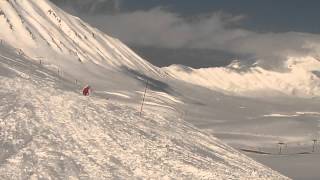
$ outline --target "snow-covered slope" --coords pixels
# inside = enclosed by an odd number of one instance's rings
[[[0,179],[118,179],[287,179],[281,175],[241,154],[212,136],[201,131],[180,119],[178,114],[171,111],[163,114],[158,114],[154,111],[146,111],[141,118],[137,108],[97,96],[85,97],[80,95],[76,86],[40,65],[13,53],[10,48],[0,47],[0,97],[1,101],[0,108]]]
[[[258,66],[243,69],[234,63],[228,67],[214,68],[194,69],[177,65],[166,68],[160,69],[152,65],[138,56],[119,40],[108,36],[79,19],[66,13],[48,1],[46,0],[2,0],[0,3],[0,39],[4,42],[16,48],[19,53],[22,53],[34,60],[38,61],[40,60],[49,67],[57,69],[66,73],[74,79],[82,80],[83,82],[92,84],[92,79],[104,81],[104,71],[131,72],[126,76],[132,76],[132,71],[151,76],[158,77],[162,77],[168,73],[176,79],[205,87],[228,94],[249,96],[284,95],[307,97],[316,96],[320,95],[320,83],[319,76],[320,63],[316,58],[312,57],[297,58],[291,57],[287,59],[287,71],[283,72],[268,70]]]
[[[46,0],[0,0],[0,96],[1,100],[0,109],[0,179],[50,179],[216,179],[287,179],[281,175],[241,154],[210,135],[199,130],[183,120],[178,104],[185,106],[177,97],[158,91],[175,92],[173,88],[185,83],[161,79],[165,71],[153,66],[139,57],[126,46],[119,41],[100,32],[77,18],[67,14]],[[145,85],[140,83],[148,78],[150,88],[143,115],[139,117],[140,97]],[[90,83],[94,89],[94,96],[82,97],[79,92],[84,83]],[[183,98],[183,92],[179,92]]]
[[[174,78],[222,92],[229,94],[247,96],[265,96],[284,95],[306,97],[320,96],[320,61],[313,57],[309,56],[303,58],[289,57],[286,62],[285,70],[281,72],[265,69],[259,66],[249,67],[244,68],[236,61],[235,61],[227,67],[212,68],[194,69],[178,65],[173,65],[164,69]]]
[[[125,68],[157,75],[161,74],[160,70],[138,56],[125,45],[117,39],[108,36],[96,29],[91,27],[86,23],[79,19],[66,13],[47,0],[0,0],[0,38],[21,52],[35,60],[41,59],[46,62],[58,66],[62,69],[72,74],[71,67],[87,66],[88,68],[93,66],[115,71]]]

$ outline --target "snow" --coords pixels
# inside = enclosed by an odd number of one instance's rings
[[[299,115],[295,114],[291,115],[289,114],[271,114],[267,115],[264,115],[264,117],[295,117]]]
[[[295,112],[299,115],[320,115],[320,113],[318,112]]]
[[[0,16],[0,24],[1,28],[0,37],[7,43],[20,50],[28,56],[34,59],[38,57],[42,57],[46,63],[53,64],[69,70],[69,74],[73,72],[68,67],[84,66],[81,64],[98,66],[104,69],[114,70],[118,70],[124,67],[129,69],[138,70],[142,72],[148,72],[157,75],[161,75],[161,71],[146,61],[142,59],[126,46],[118,40],[102,33],[98,30],[89,26],[89,25],[78,18],[65,13],[50,2],[45,0],[37,1],[39,0],[21,0],[13,1],[0,1],[0,11],[3,13]]]
[[[310,112],[306,111],[308,112],[295,112],[291,114],[289,113],[284,113],[280,114],[276,113],[277,114],[272,114],[264,115],[264,117],[296,117],[305,115],[314,116],[319,116],[320,114],[319,112]]]
[[[179,118],[179,114],[172,111],[162,114],[153,111],[145,110],[141,118],[137,107],[114,100],[107,100],[98,96],[85,97],[78,93],[78,87],[68,80],[58,76],[55,72],[47,69],[40,65],[11,53],[10,49],[1,48],[0,52],[7,58],[1,57],[0,71],[10,72],[0,76],[0,98],[2,102],[0,106],[1,132],[0,141],[1,153],[0,179],[37,179],[46,178],[75,179],[171,179],[284,179],[287,178],[270,169],[254,161],[218,140],[211,135],[201,131],[192,125]]]
[[[319,73],[319,62],[316,57],[288,57],[286,64],[286,71],[275,71],[256,66],[243,68],[236,60],[229,67],[198,69],[194,69],[178,65],[159,69],[138,56],[119,40],[108,36],[79,19],[64,12],[46,0],[1,0],[0,5],[0,38],[2,43],[0,47],[0,118],[1,122],[0,151],[0,179],[48,178],[73,179],[288,179],[278,173],[256,162],[224,143],[229,144],[236,148],[261,148],[266,151],[277,152],[279,147],[274,145],[281,141],[288,143],[296,152],[300,152],[298,141],[306,149],[310,148],[307,142],[319,136]],[[257,158],[291,177],[299,177],[299,173],[306,177],[307,173],[300,173],[305,168],[313,165],[308,164],[310,157],[300,157],[301,164],[284,164],[288,169],[281,168],[268,159]],[[95,90],[90,97],[81,97],[81,88],[88,83]],[[141,118],[139,114],[142,96],[147,80],[149,85]],[[311,177],[319,177],[317,170],[312,170]],[[245,96],[257,96],[249,99]],[[290,172],[291,166],[295,173]],[[213,135],[224,141],[218,140]]]
[[[64,72],[73,77],[88,82],[92,79],[101,79],[101,72],[108,70],[125,73],[129,71],[139,72],[146,75],[158,78],[165,78],[169,77],[204,87],[230,95],[251,96],[283,96],[314,97],[320,95],[320,81],[317,73],[320,68],[320,63],[316,56],[296,57],[288,56],[285,66],[288,69],[284,71],[275,71],[266,69],[257,65],[243,69],[239,62],[236,60],[227,67],[194,69],[177,65],[164,68],[159,68],[154,66],[141,58],[117,39],[107,36],[97,29],[91,27],[80,19],[64,12],[50,2],[42,0],[21,0],[13,1],[0,1],[0,11],[3,13],[0,16],[0,25],[1,27],[0,38],[30,58],[38,60],[40,56],[46,66]]]
[[[119,92],[110,92],[104,91],[106,92],[101,92],[104,93],[117,96],[125,98],[130,99],[130,96],[124,94]],[[100,93],[99,91],[98,93]]]

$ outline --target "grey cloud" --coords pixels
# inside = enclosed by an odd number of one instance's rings
[[[317,45],[320,40],[319,35],[293,32],[281,33],[259,33],[247,30],[239,27],[244,16],[234,16],[219,12],[204,16],[200,16],[192,19],[186,19],[177,14],[166,11],[161,8],[157,8],[147,11],[140,11],[110,15],[98,15],[85,17],[89,22],[113,36],[115,36],[128,43],[136,45],[149,47],[178,48],[192,48],[220,50],[235,53],[252,55],[262,59],[272,59],[284,57],[288,55],[302,55],[319,53],[319,48]]]
[[[90,22],[104,30],[122,39],[127,42],[147,46],[160,46],[173,48],[186,47],[195,47],[203,45],[208,46],[203,43],[199,44],[202,41],[208,38],[212,39],[212,36],[217,36],[215,42],[220,41],[216,33],[221,33],[224,29],[225,23],[232,21],[232,20],[222,18],[223,15],[219,14],[212,15],[209,17],[202,17],[195,20],[189,21],[176,14],[167,12],[159,8],[148,11],[139,11],[130,13],[126,13],[114,15],[105,15],[88,17]],[[226,20],[222,21],[222,19]]]
[[[120,9],[121,4],[121,0],[49,0],[52,2],[72,13],[75,14],[109,14],[116,13],[121,10]]]

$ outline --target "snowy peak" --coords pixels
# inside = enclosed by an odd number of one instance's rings
[[[118,69],[124,67],[131,69],[159,74],[160,70],[150,64],[141,58],[117,39],[108,36],[79,19],[66,13],[47,0],[2,0],[0,3],[0,38],[14,47],[18,49],[27,55],[33,58],[41,56],[51,63],[55,63],[57,58],[63,58],[74,63],[72,64],[77,66],[77,63],[91,63],[109,69]]]

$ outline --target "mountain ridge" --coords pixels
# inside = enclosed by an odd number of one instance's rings
[[[73,59],[72,65],[77,65],[77,63],[91,63],[110,70],[118,69],[124,66],[131,69],[152,73],[157,75],[161,74],[160,70],[141,58],[121,42],[117,39],[108,36],[84,22],[80,19],[74,16],[65,13],[49,1],[34,1],[36,0],[24,1],[19,0],[17,1],[1,1],[0,20],[2,30],[0,33],[0,37],[8,43],[15,47],[20,49],[27,55],[33,58],[38,56],[42,56],[51,63],[55,63],[56,55],[65,59]]]

